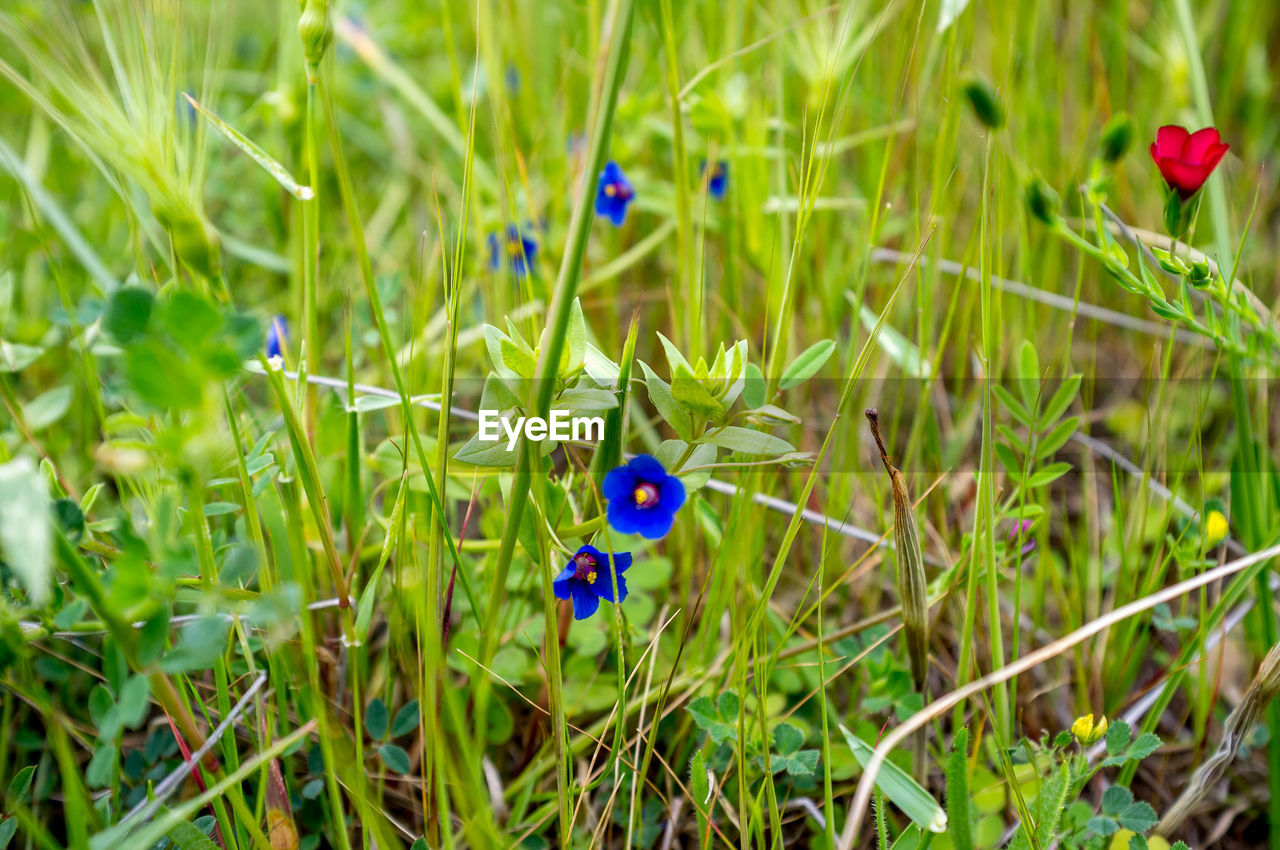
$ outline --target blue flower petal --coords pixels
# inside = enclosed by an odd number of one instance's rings
[[[596,612],[599,606],[599,599],[585,583],[576,581],[570,583],[575,619],[579,620],[586,619]]]
[[[670,530],[674,522],[674,514],[655,509],[643,512],[639,512],[643,518],[637,532],[647,539],[659,539],[665,536]]]
[[[667,477],[667,472],[664,466],[655,458],[647,454],[640,454],[631,459],[627,465],[630,470],[642,480],[657,484]]]
[[[652,510],[642,510],[635,505],[632,499],[629,495],[623,498],[609,501],[607,507],[607,519],[612,528],[622,534],[630,534],[638,532],[644,523],[643,516]]]
[[[628,552],[615,553],[613,560],[616,572],[620,575],[626,571],[632,564],[632,554]]]
[[[607,572],[598,576],[596,583],[591,587],[600,598],[610,602],[614,602],[612,585],[610,576]],[[618,602],[624,601],[628,593],[625,578],[621,575],[616,575],[616,579],[618,588]]]
[[[686,492],[683,484],[677,476],[668,476],[660,485],[659,507],[673,515],[686,502]]]
[[[637,483],[637,477],[629,466],[621,466],[611,470],[605,475],[602,485],[602,493],[607,500],[619,500],[630,499]]]
[[[552,580],[553,591],[556,597],[560,599],[570,599],[570,582],[575,572],[576,565],[571,560],[567,566]]]

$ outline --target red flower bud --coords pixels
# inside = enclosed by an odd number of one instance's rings
[[[1168,186],[1185,201],[1197,193],[1230,147],[1222,141],[1216,128],[1205,128],[1191,134],[1182,126],[1168,125],[1159,128],[1156,141],[1150,145],[1150,153]]]

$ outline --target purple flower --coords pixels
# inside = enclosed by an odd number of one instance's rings
[[[608,501],[607,516],[610,526],[620,533],[627,534],[637,533],[648,539],[660,539],[668,533],[673,524],[675,515],[686,499],[686,492],[682,482],[675,476],[669,475],[661,463],[650,455],[637,455],[626,464],[610,471],[604,478],[601,491]]]
[[[617,227],[621,226],[625,219],[628,207],[635,197],[634,189],[616,162],[610,160],[600,174],[595,206],[596,213],[606,217]]]
[[[1025,556],[1036,549],[1036,541],[1027,535],[1034,525],[1034,521],[1030,519],[1025,519],[1013,525],[1008,535],[1008,541],[1011,545],[1015,543],[1021,538],[1025,538],[1021,550],[1021,554]]]
[[[633,561],[630,553],[615,553],[612,559],[606,554],[589,545],[584,545],[579,549],[553,581],[553,590],[556,597],[563,600],[572,600],[575,619],[581,620],[591,616],[598,609],[600,598],[613,603],[613,583],[616,576],[618,596],[616,601],[620,603],[626,598],[628,592],[623,574]]]

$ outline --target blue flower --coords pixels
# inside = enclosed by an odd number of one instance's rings
[[[596,214],[607,217],[616,226],[621,226],[625,219],[628,207],[635,197],[634,189],[616,162],[609,161],[600,175],[595,205]]]
[[[609,524],[617,531],[624,534],[637,533],[648,539],[658,539],[666,535],[674,522],[674,516],[686,500],[686,493],[682,482],[676,477],[668,474],[661,463],[650,455],[638,455],[623,466],[613,469],[605,476],[602,487],[603,495],[608,499],[607,516]]]
[[[611,561],[610,556],[589,545],[584,545],[579,549],[553,581],[553,590],[556,597],[563,600],[572,599],[575,619],[581,620],[591,616],[598,608],[600,598],[613,603],[613,583],[615,575],[618,590],[617,603],[625,600],[628,591],[623,574],[630,566],[632,561],[631,553],[615,553]]]
[[[282,356],[282,348],[288,344],[288,329],[286,319],[281,315],[276,315],[272,320],[267,332],[265,349],[268,358],[277,358]]]
[[[708,190],[711,197],[717,200],[723,199],[727,191],[729,175],[729,167],[726,160],[718,160],[712,169],[708,182]],[[707,169],[707,164],[704,160],[700,169],[705,176]]]
[[[525,277],[534,266],[538,250],[538,243],[533,238],[525,236],[516,225],[509,225],[502,237],[498,232],[490,233],[488,240],[490,255],[490,269],[496,272],[502,267],[504,258],[515,277]]]

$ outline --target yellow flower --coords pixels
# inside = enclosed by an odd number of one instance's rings
[[[1093,713],[1089,713],[1075,719],[1071,727],[1071,731],[1074,736],[1081,744],[1086,745],[1092,744],[1100,740],[1105,736],[1108,724],[1104,715],[1095,723]]]
[[[1228,520],[1222,512],[1213,509],[1207,516],[1206,523],[1207,545],[1214,548],[1225,539],[1229,531]]]

